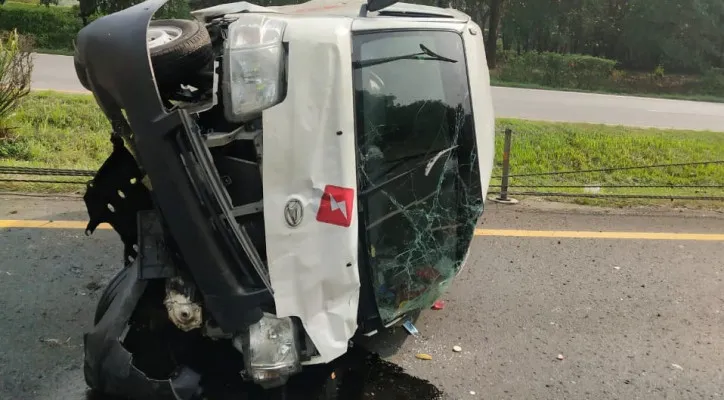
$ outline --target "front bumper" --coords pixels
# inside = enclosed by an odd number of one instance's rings
[[[138,303],[147,288],[147,281],[137,279],[138,272],[138,264],[134,263],[126,270],[115,291],[116,295],[103,316],[89,333],[84,334],[84,350],[85,354],[84,369],[85,380],[89,387],[105,394],[134,399],[151,399],[166,398],[180,400],[190,400],[196,398],[199,389],[200,375],[187,367],[180,368],[173,377],[165,380],[153,379],[149,377],[134,365],[131,353],[122,345],[120,339],[123,335]]]
[[[250,249],[248,237],[229,214],[230,205],[220,193],[221,181],[211,166],[212,160],[189,113],[181,109],[167,110],[160,98],[150,63],[146,42],[146,32],[151,16],[168,0],[150,0],[95,21],[82,29],[78,36],[76,57],[85,70],[89,85],[98,103],[113,125],[114,133],[122,137],[135,156],[153,186],[151,197],[164,222],[172,253],[177,254],[173,261],[184,263],[204,297],[206,308],[223,332],[234,333],[245,329],[262,317],[262,305],[273,301],[271,291],[253,267],[257,262]]]

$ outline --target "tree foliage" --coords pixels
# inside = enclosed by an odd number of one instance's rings
[[[31,76],[33,67],[32,58],[32,46],[30,40],[26,37],[19,35],[17,30],[5,33],[0,36],[0,133],[4,133],[7,128],[4,123],[11,112],[15,109],[22,98],[29,94],[30,90]]]
[[[468,14],[484,29],[489,65],[494,67],[498,58],[498,46],[502,44],[503,49],[518,52],[539,52],[581,54],[615,60],[623,68],[649,71],[705,72],[713,68],[724,68],[724,0],[405,0],[414,3],[456,8]],[[79,0],[78,14],[84,25],[99,16],[118,11],[139,3],[144,0]],[[186,17],[189,10],[227,3],[232,0],[170,0],[156,16],[157,18]],[[251,2],[264,6],[302,3],[306,0],[252,0]],[[40,0],[45,4],[52,4],[58,0]],[[37,29],[41,29],[43,24],[33,24]],[[27,30],[23,24],[14,26]]]
[[[651,70],[662,64],[668,71],[699,72],[713,66],[721,67],[724,56],[724,3],[720,0],[507,0],[502,25],[502,39],[504,47],[520,52],[529,51],[569,53],[580,53],[617,60],[623,67]]]
[[[79,0],[79,16],[83,21],[83,25],[87,25],[92,20],[96,17],[113,13],[123,10],[132,6],[143,2],[145,0]],[[191,10],[189,0],[169,0],[155,15],[156,18],[188,18]],[[217,3],[220,4],[229,1],[221,1]]]

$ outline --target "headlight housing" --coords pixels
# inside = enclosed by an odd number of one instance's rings
[[[276,387],[284,384],[290,376],[301,370],[300,353],[300,347],[298,341],[298,332],[294,323],[290,317],[278,318],[270,314],[264,314],[263,318],[258,322],[250,326],[248,334],[236,336],[233,342],[234,346],[244,354],[247,373],[251,376],[252,380],[263,387]]]
[[[225,118],[233,122],[244,122],[259,116],[263,110],[277,104],[282,100],[283,92],[284,51],[282,43],[283,35],[286,26],[285,22],[258,14],[243,14],[228,26],[228,36],[225,42],[223,81],[223,89]]]

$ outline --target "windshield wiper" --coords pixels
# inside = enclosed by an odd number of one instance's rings
[[[456,63],[459,61],[442,56],[434,52],[422,44],[418,44],[422,51],[419,53],[390,57],[378,58],[353,62],[353,68],[358,69],[366,67],[395,61],[408,59],[409,60],[429,60]]]

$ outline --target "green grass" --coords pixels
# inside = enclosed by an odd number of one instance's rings
[[[34,50],[37,53],[46,54],[57,55],[72,56],[74,55],[74,51],[66,49],[48,49],[38,48]]]
[[[498,119],[498,132],[510,127],[514,132],[510,157],[512,174],[595,169],[612,167],[724,160],[724,133],[633,128],[600,125],[538,122],[509,119]],[[110,126],[91,96],[48,92],[32,92],[11,118],[8,125],[14,128],[6,137],[0,137],[0,165],[90,169],[98,169],[111,150],[109,139]],[[673,167],[602,173],[511,178],[510,185],[724,185],[724,165]],[[641,193],[659,195],[697,195],[724,196],[724,189],[698,189],[640,188],[601,189],[600,194],[620,194]],[[38,184],[0,184],[0,190],[11,190],[67,192],[82,189],[78,186]],[[606,205],[622,205],[672,203],[669,201],[629,200],[553,199],[560,201]],[[510,191],[531,191],[583,193],[583,188],[511,188]],[[503,135],[499,132],[496,137],[496,163],[494,175],[499,175],[502,157]],[[676,201],[676,205],[702,205],[722,208],[722,203]],[[491,181],[491,190],[496,190],[500,180]]]
[[[724,133],[634,128],[603,125],[535,122],[509,119],[498,119],[498,129],[510,128],[514,132],[510,155],[511,175],[558,171],[574,171],[620,167],[724,160]],[[695,166],[654,168],[637,170],[510,178],[510,185],[628,185],[635,186],[658,185],[724,185],[724,164],[710,164]],[[601,188],[598,194],[640,194],[670,196],[724,196],[724,190],[711,188],[702,189],[688,188],[684,189],[635,187],[631,188]],[[671,204],[671,200],[659,200],[565,199],[578,203],[616,205],[649,204]],[[538,188],[518,187],[509,191],[533,191],[567,193],[585,193],[584,188]],[[500,175],[503,143],[503,136],[500,132],[496,137],[496,169],[493,175]],[[700,205],[722,207],[724,203],[691,201],[673,201],[675,205]],[[494,180],[493,187],[500,181]]]
[[[109,140],[110,125],[91,96],[87,95],[62,94],[54,92],[34,92],[24,99],[20,106],[11,117],[6,125],[13,129],[0,143],[0,164],[9,165],[42,166],[64,168],[98,168],[111,148]]]
[[[18,166],[87,169],[97,169],[112,149],[109,140],[110,126],[91,96],[66,94],[51,92],[34,92],[25,98],[20,106],[9,119],[7,125],[11,130],[0,135],[0,166]],[[12,184],[0,182],[0,190],[38,191],[45,192],[72,191],[80,186],[37,184]],[[78,178],[30,177],[22,177],[29,179],[50,179],[79,180]],[[17,178],[0,175],[0,178]]]

